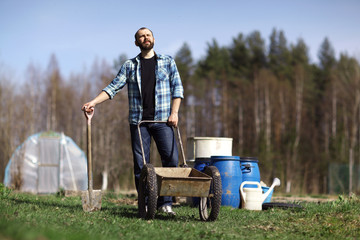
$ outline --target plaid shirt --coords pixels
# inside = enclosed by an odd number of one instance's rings
[[[156,83],[155,86],[155,113],[154,120],[159,121],[167,121],[171,113],[171,100],[174,98],[183,98],[183,88],[179,73],[173,58],[169,56],[168,55],[156,55],[157,60],[157,64],[155,68]],[[129,113],[129,124],[137,124],[141,121],[143,112],[141,88],[141,84],[140,53],[138,56],[125,62],[120,69],[117,75],[109,85],[102,90],[108,94],[111,100],[127,83],[128,85]]]

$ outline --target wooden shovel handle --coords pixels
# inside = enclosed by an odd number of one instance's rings
[[[92,198],[93,184],[92,165],[92,155],[91,148],[92,150],[91,141],[91,120],[94,114],[94,108],[92,107],[90,112],[88,112],[85,110],[84,109],[84,114],[87,120],[87,159],[88,181],[88,189],[90,193],[90,194]]]

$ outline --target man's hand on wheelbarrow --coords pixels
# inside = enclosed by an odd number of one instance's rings
[[[168,119],[168,125],[171,126],[177,127],[178,121],[178,114],[176,113],[171,113],[171,114]]]
[[[170,126],[177,127],[178,123],[178,112],[180,107],[181,99],[182,98],[174,98],[172,102],[171,113],[171,114],[168,119],[168,123],[166,123]]]

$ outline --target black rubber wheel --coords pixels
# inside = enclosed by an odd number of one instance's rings
[[[219,215],[221,204],[222,187],[220,174],[218,170],[215,166],[206,166],[203,172],[212,178],[210,186],[209,196],[207,197],[200,198],[199,209],[200,219],[203,221],[215,221]],[[210,210],[210,215],[209,213]]]
[[[139,185],[138,208],[139,217],[145,219],[154,219],[156,213],[157,203],[157,193],[158,189],[157,188],[157,182],[156,175],[154,167],[150,164],[146,164],[143,168],[140,177]]]
[[[262,205],[262,209],[265,210],[273,208],[290,209],[302,209],[303,207],[301,205],[289,203],[282,203],[274,202],[270,202],[268,203],[263,203]]]

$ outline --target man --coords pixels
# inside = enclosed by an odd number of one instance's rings
[[[178,123],[178,113],[181,101],[183,97],[183,86],[174,60],[169,56],[156,54],[153,48],[155,41],[152,31],[147,28],[140,28],[135,34],[135,45],[139,47],[141,52],[138,56],[125,62],[121,67],[117,75],[109,85],[103,89],[99,95],[89,102],[83,105],[82,109],[90,113],[96,105],[108,99],[112,99],[127,83],[128,87],[129,111],[129,118],[132,146],[134,165],[135,183],[138,191],[139,180],[143,162],[139,137],[137,128],[137,124],[143,120],[167,121],[167,123],[143,123],[140,128],[144,149],[145,156],[147,163],[150,161],[150,144],[152,136],[156,143],[161,159],[163,167],[176,167],[178,164],[178,151],[172,126],[176,127]],[[175,215],[172,209],[172,197],[159,197],[158,202],[158,210],[167,213],[171,215]]]

